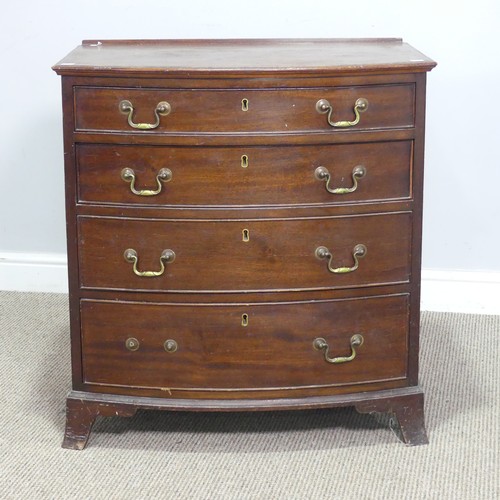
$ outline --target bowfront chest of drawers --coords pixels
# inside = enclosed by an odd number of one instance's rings
[[[406,444],[425,444],[423,394],[418,383],[420,257],[426,73],[435,63],[398,39],[360,40],[86,41],[53,68],[62,76],[73,388],[68,397],[64,448],[84,448],[96,416],[133,415],[138,408],[207,411],[266,410],[353,406],[359,411],[394,413]]]

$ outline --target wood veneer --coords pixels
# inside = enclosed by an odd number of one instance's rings
[[[396,415],[406,444],[425,444],[422,389],[418,386],[418,362],[422,195],[426,74],[436,63],[398,39],[312,40],[242,40],[86,41],[53,68],[62,77],[73,391],[68,396],[64,448],[83,449],[96,416],[133,415],[138,408],[201,411],[256,411],[353,405],[361,412],[386,411]],[[369,102],[358,123],[345,127],[332,126],[316,108],[317,100],[328,99],[333,108],[332,121],[355,121],[354,103],[361,97]],[[138,276],[123,252],[131,247],[138,252],[137,270],[159,271],[159,256],[164,249],[174,249],[175,258],[160,276]],[[149,130],[133,128],[119,106],[124,99],[132,102],[134,123],[154,123],[157,102],[168,101],[171,111]],[[137,190],[162,188],[156,196],[135,195],[121,171],[133,168]],[[332,187],[356,188],[343,194],[328,193],[325,180],[314,175],[319,165],[329,169]],[[315,250],[324,245],[333,253],[331,271]],[[353,247],[362,242],[368,252],[354,266]],[[167,183],[155,180],[162,167],[173,172]],[[352,171],[359,164],[367,170],[354,186]],[[313,342],[322,337],[329,347],[328,353]],[[362,345],[351,343],[354,335],[362,335]],[[345,358],[335,365],[326,360]]]

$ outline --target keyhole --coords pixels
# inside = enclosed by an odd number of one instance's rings
[[[249,107],[249,100],[247,98],[243,98],[241,102],[242,106],[242,111],[248,111]]]
[[[250,240],[249,231],[248,229],[243,229],[242,232],[242,241],[247,242]]]
[[[249,315],[247,313],[243,313],[241,317],[241,325],[245,327],[248,326],[249,320]]]
[[[241,167],[243,168],[247,168],[249,163],[249,159],[247,155],[242,155],[241,158]]]

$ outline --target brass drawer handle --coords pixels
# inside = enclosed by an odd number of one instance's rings
[[[360,113],[366,111],[368,107],[368,100],[364,98],[358,98],[355,103],[353,110],[355,115],[354,121],[344,121],[332,122],[333,107],[328,100],[324,99],[320,99],[316,104],[316,109],[318,113],[323,114],[328,113],[327,117],[327,121],[330,126],[337,128],[345,128],[352,127],[358,124],[360,120]]]
[[[136,178],[135,173],[133,169],[128,167],[121,170],[121,178],[126,182],[130,183],[130,189],[133,194],[140,196],[153,196],[157,195],[161,192],[162,188],[162,182],[169,182],[172,178],[172,173],[170,169],[166,168],[160,169],[156,177],[157,189],[155,190],[146,189],[142,190],[135,190],[135,184]]]
[[[164,273],[165,269],[164,262],[168,264],[172,263],[175,259],[175,254],[173,250],[167,249],[163,251],[160,257],[160,271],[139,271],[137,268],[138,262],[138,258],[136,250],[132,249],[127,249],[124,253],[124,259],[128,262],[133,264],[133,271],[137,276],[144,277],[155,277],[160,276]]]
[[[167,116],[171,111],[171,107],[169,103],[165,101],[159,102],[155,108],[154,113],[156,117],[156,121],[152,124],[148,123],[134,123],[133,120],[134,108],[131,102],[127,100],[122,100],[119,105],[119,109],[121,113],[129,115],[127,118],[129,126],[135,129],[144,130],[149,130],[157,128],[160,124],[160,116]]]
[[[350,340],[351,352],[351,356],[345,356],[330,358],[329,355],[329,346],[324,338],[316,338],[313,342],[313,346],[315,350],[324,350],[324,358],[326,362],[334,364],[338,364],[348,362],[354,360],[356,356],[356,348],[361,346],[365,340],[361,334],[354,334]]]
[[[340,274],[349,273],[354,271],[358,269],[359,265],[359,259],[365,256],[367,252],[366,246],[362,244],[357,244],[353,249],[352,253],[354,261],[354,265],[351,267],[345,267],[333,268],[332,265],[333,256],[331,252],[326,247],[322,246],[318,247],[315,252],[315,256],[319,259],[328,259],[328,269],[331,273]]]
[[[334,194],[342,194],[340,195],[351,193],[357,190],[358,184],[358,179],[360,179],[366,175],[366,169],[363,165],[358,165],[353,168],[352,173],[352,179],[353,183],[352,187],[348,188],[331,188],[330,185],[331,175],[327,168],[322,166],[317,167],[314,174],[317,179],[321,181],[325,181],[325,187],[328,192]]]

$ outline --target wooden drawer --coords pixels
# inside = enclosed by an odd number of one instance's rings
[[[104,87],[75,87],[74,94],[76,113],[75,130],[130,132],[150,134],[161,133],[211,133],[272,132],[287,133],[301,131],[334,131],[414,127],[415,90],[413,84],[398,84],[352,87],[300,89],[228,90],[149,89]],[[333,128],[327,122],[327,115],[319,113],[316,109],[317,101],[327,99],[333,109],[331,121],[353,121],[355,117],[355,102],[361,98],[368,100],[368,108],[361,113],[359,124],[349,128]],[[143,123],[156,124],[155,110],[160,102],[167,102],[170,110],[167,116],[159,116],[159,124],[153,130],[138,130],[128,123],[129,113],[120,108],[122,101],[128,101],[133,109],[131,117],[134,124]],[[245,99],[249,110],[243,111]]]
[[[83,288],[99,288],[158,291],[231,291],[305,289],[329,289],[406,282],[409,278],[411,213],[388,213],[370,216],[332,217],[301,219],[243,220],[170,220],[85,217],[78,217],[80,283]],[[353,272],[335,273],[328,270],[328,258],[319,259],[315,254],[319,247],[326,246],[333,256],[331,264],[332,269],[355,266],[354,249],[359,244],[365,245],[368,253],[359,260],[359,268]],[[123,256],[126,249],[136,250],[138,272],[157,272],[161,270],[160,257],[165,250],[174,250],[175,260],[164,265],[165,270],[161,276],[145,277],[134,274],[132,259],[129,263]]]
[[[261,206],[319,204],[337,204],[367,201],[410,198],[412,141],[389,142],[299,147],[170,147],[79,144],[76,153],[79,179],[78,198],[80,203],[116,204],[162,206]],[[328,186],[331,191],[340,188],[355,188],[353,172],[364,168],[364,176],[355,175],[357,186],[354,192],[332,193],[326,189],[328,179],[320,179],[316,174],[317,167],[325,167],[330,175]],[[172,173],[165,181],[156,179],[165,168]],[[132,169],[133,177],[122,175],[125,169]],[[140,192],[145,190],[159,192],[155,194]]]
[[[286,388],[314,386],[336,386],[384,381],[405,378],[407,366],[408,295],[308,303],[243,305],[196,305],[148,304],[81,300],[81,315],[84,383],[94,384],[170,389],[158,395],[169,397],[175,389],[201,390],[259,388]],[[315,349],[312,342],[322,337],[329,346],[329,358],[352,356],[351,337],[357,334],[363,337],[362,346],[355,347],[356,357],[351,361],[336,364],[325,362],[325,351]],[[168,346],[172,352],[166,352],[164,344],[170,339]]]

